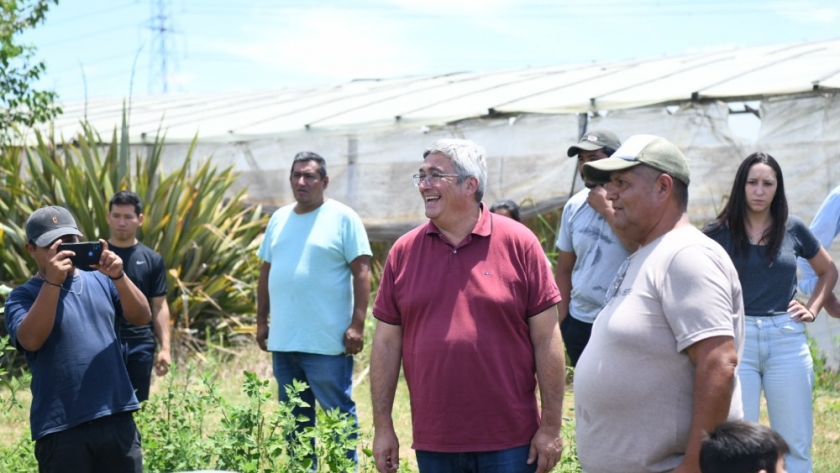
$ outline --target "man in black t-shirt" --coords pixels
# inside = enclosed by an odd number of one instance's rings
[[[120,191],[110,198],[107,219],[110,229],[109,248],[124,261],[125,272],[148,299],[152,314],[151,323],[143,326],[133,326],[121,320],[120,327],[120,335],[128,372],[138,400],[142,402],[148,399],[152,367],[158,376],[164,376],[168,371],[171,360],[170,345],[170,314],[167,302],[166,272],[162,257],[150,248],[139,242],[136,236],[139,228],[143,224],[142,202],[136,193],[129,191]],[[160,348],[155,358],[156,338]]]

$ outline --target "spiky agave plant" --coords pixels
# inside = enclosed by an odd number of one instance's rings
[[[45,205],[63,205],[71,211],[86,239],[108,238],[107,203],[112,194],[125,188],[134,191],[144,200],[145,219],[139,238],[162,255],[168,269],[169,303],[176,334],[199,332],[203,336],[206,330],[232,333],[255,313],[255,286],[259,264],[255,255],[267,221],[260,207],[251,207],[245,201],[245,189],[231,193],[237,175],[231,167],[218,169],[209,158],[201,160],[193,171],[195,138],[180,168],[169,174],[162,172],[161,160],[166,137],[160,131],[146,154],[131,156],[125,117],[120,128],[113,131],[110,143],[105,144],[95,130],[83,123],[81,133],[72,141],[55,146],[41,132],[35,132],[35,145],[24,148],[25,166],[15,167],[12,159],[5,156],[0,164],[9,166],[2,176],[11,176],[4,192],[15,196],[14,208],[0,207],[0,212],[11,214],[0,231],[13,234],[10,240],[18,244],[7,247],[1,263],[13,282],[21,282],[31,275],[32,264],[23,247],[23,222],[33,210]]]

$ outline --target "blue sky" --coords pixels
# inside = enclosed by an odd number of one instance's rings
[[[169,93],[213,93],[276,89],[288,86],[339,84],[357,78],[390,77],[530,67],[587,62],[650,58],[707,50],[791,42],[840,38],[840,2],[824,0],[775,1],[771,0],[557,0],[553,1],[473,0],[62,0],[48,12],[46,22],[24,37],[37,47],[49,70],[38,86],[58,91],[62,100],[143,95],[162,92],[160,43],[149,29],[162,24],[152,19],[160,4],[166,6],[168,35],[166,84]]]

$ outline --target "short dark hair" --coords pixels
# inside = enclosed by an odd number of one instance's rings
[[[494,203],[490,208],[490,212],[496,213],[496,211],[502,209],[507,210],[511,218],[518,222],[522,220],[520,220],[520,209],[518,205],[514,201],[510,200],[501,200]]]
[[[290,172],[290,177],[294,170],[295,163],[302,162],[315,161],[319,166],[319,174],[322,180],[327,176],[327,170],[326,163],[325,159],[316,153],[309,151],[303,151],[296,154],[293,160]]]
[[[136,193],[128,190],[116,192],[109,201],[109,212],[111,211],[114,205],[133,205],[138,216],[142,214],[143,208],[142,200],[140,198]]]
[[[611,157],[615,152],[617,150],[610,147],[605,146],[601,148],[601,150],[607,157]]]
[[[701,445],[700,456],[700,469],[702,473],[756,473],[762,469],[770,473],[776,473],[776,465],[779,458],[790,451],[789,446],[779,434],[767,426],[755,423],[740,421],[723,422],[705,437]]]

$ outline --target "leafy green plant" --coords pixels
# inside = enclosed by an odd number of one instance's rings
[[[563,451],[558,463],[552,471],[560,473],[582,473],[577,454],[575,438],[575,428],[572,419],[564,417],[561,433],[563,444]]]
[[[10,415],[25,410],[25,406],[20,402],[17,396],[19,392],[29,386],[31,376],[28,371],[20,376],[10,376],[6,368],[8,364],[8,355],[14,353],[15,349],[10,345],[8,336],[1,336],[0,341],[0,387],[0,413],[2,413],[3,424],[10,423]],[[0,471],[10,472],[37,471],[37,465],[34,455],[34,446],[29,437],[29,432],[27,428],[22,435],[11,443],[0,446]],[[8,287],[0,286],[4,293]]]
[[[222,417],[218,429],[211,435],[206,443],[207,447],[203,453],[203,460],[208,464],[213,464],[215,468],[230,469],[237,469],[243,473],[275,471],[284,457],[284,436],[291,434],[295,419],[292,412],[293,406],[302,404],[299,394],[305,388],[301,385],[289,386],[290,403],[282,403],[270,414],[264,410],[271,402],[272,394],[268,389],[269,381],[259,379],[255,374],[245,371],[243,388],[248,397],[248,403],[244,405],[233,405],[218,393],[216,386],[206,385],[211,398],[221,407],[220,412]],[[296,443],[285,446],[303,459],[312,453],[306,444],[295,450]]]
[[[9,140],[9,131],[17,125],[31,126],[36,123],[45,122],[62,112],[53,102],[57,96],[55,92],[38,90],[32,86],[46,70],[44,62],[34,62],[36,49],[33,45],[21,44],[20,37],[28,30],[43,22],[50,4],[57,4],[58,0],[5,0],[0,3],[0,139],[5,145]]]
[[[34,454],[34,443],[30,440],[28,430],[27,435],[19,437],[12,442],[11,445],[0,447],[0,471],[9,472],[29,472],[38,471],[38,466]]]
[[[25,370],[20,376],[10,376],[6,367],[12,365],[9,361],[16,353],[15,347],[10,344],[8,335],[5,335],[0,338],[0,386],[5,388],[4,393],[0,393],[0,412],[7,412],[14,408],[20,409],[22,406],[18,399],[18,393],[27,388],[31,380],[31,373]]]
[[[244,402],[231,401],[222,395],[210,371],[197,376],[192,366],[183,372],[174,366],[165,383],[163,393],[153,395],[136,416],[138,427],[143,435],[144,471],[159,472],[204,469],[221,469],[246,473],[303,472],[313,471],[313,459],[317,459],[317,471],[349,472],[355,469],[353,462],[346,458],[345,451],[356,447],[356,429],[351,419],[337,411],[318,411],[315,427],[307,427],[299,436],[295,431],[296,420],[293,410],[295,406],[305,405],[299,396],[306,386],[298,382],[286,387],[290,402],[276,402],[268,380],[262,380],[256,374],[245,371],[242,389],[247,396]],[[372,462],[362,466],[362,471],[372,471]]]
[[[20,207],[33,198],[26,183],[23,155],[20,148],[0,146],[0,283],[8,283],[25,280],[32,272],[29,265],[31,261],[22,249],[25,242],[24,233],[24,226],[26,217]]]
[[[193,365],[188,367],[183,372],[178,365],[173,365],[169,374],[165,379],[163,393],[144,403],[144,408],[134,416],[142,437],[145,471],[177,471],[192,470],[203,449],[202,441],[208,420],[207,415],[212,406],[209,398],[189,383],[195,376]],[[208,374],[201,376],[201,383],[210,382]]]

